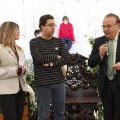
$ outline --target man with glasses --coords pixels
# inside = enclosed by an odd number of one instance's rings
[[[120,20],[118,16],[112,13],[109,13],[104,17],[103,22],[102,28],[105,35],[101,37],[95,39],[95,42],[90,56],[88,60],[88,65],[93,68],[94,67],[97,65],[99,65],[98,84],[99,95],[101,98],[102,103],[104,110],[104,120],[114,120],[115,118],[115,114],[117,114],[118,118],[118,120],[120,120],[120,35],[119,30]]]
[[[41,36],[37,38],[32,39],[30,42],[30,49],[33,60],[34,70],[34,82],[35,90],[37,98],[38,114],[38,119],[36,120],[48,120],[49,113],[50,107],[51,102],[52,102],[54,114],[54,119],[57,120],[64,120],[65,104],[65,81],[63,73],[61,67],[64,65],[68,64],[70,61],[70,55],[67,50],[65,45],[64,44],[60,39],[53,37],[53,36],[55,29],[55,24],[54,17],[48,14],[40,17],[39,23],[39,27],[41,31]]]

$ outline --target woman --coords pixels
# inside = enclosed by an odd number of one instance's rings
[[[25,65],[25,56],[23,51],[22,48],[17,45],[15,41],[19,39],[19,25],[13,22],[4,22],[0,27],[0,105],[4,118],[4,120],[22,120],[23,111],[24,107],[25,97],[25,92],[27,89],[27,84],[23,77],[24,77],[25,74],[27,74],[27,69]]]
[[[59,38],[64,42],[69,52],[70,48],[71,50],[72,44],[72,43],[76,42],[75,41],[74,37],[73,28],[72,24],[69,22],[69,18],[66,16],[65,15],[62,19],[63,23],[60,24],[59,34]]]

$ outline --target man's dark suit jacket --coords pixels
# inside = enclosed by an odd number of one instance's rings
[[[102,97],[102,92],[103,90],[105,77],[107,68],[106,69],[107,65],[107,54],[105,54],[105,55],[102,60],[99,54],[99,48],[101,45],[107,43],[105,42],[109,40],[104,36],[98,38],[97,38],[96,37],[95,41],[91,54],[88,60],[88,65],[92,68],[96,66],[97,65],[99,65],[98,80],[98,84],[99,96]],[[119,32],[117,46],[116,50],[116,54],[115,63],[120,62],[120,34]],[[120,70],[118,71],[117,69],[116,74],[119,81],[120,84]]]

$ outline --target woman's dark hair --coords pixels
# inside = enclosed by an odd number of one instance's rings
[[[69,18],[66,16],[65,15],[62,19],[62,21],[67,20],[69,21]]]
[[[48,14],[41,16],[39,20],[39,27],[42,32],[41,27],[41,26],[45,26],[45,24],[46,24],[48,19],[54,19],[54,17],[52,15]]]

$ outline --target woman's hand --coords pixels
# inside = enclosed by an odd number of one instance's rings
[[[18,75],[22,75],[25,74],[26,70],[25,67],[20,65],[19,68],[17,65],[16,70],[16,71]]]

